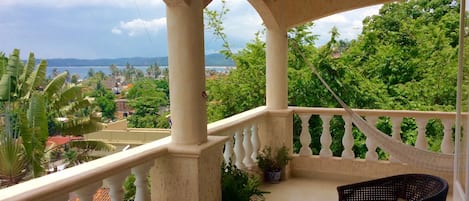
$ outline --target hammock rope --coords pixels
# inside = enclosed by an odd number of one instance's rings
[[[365,136],[373,141],[382,149],[401,162],[411,165],[431,170],[446,172],[453,172],[454,156],[453,154],[436,153],[427,150],[423,150],[396,140],[379,130],[373,125],[372,125],[355,112],[336,94],[322,77],[313,64],[306,57],[303,52],[299,50],[297,42],[293,39],[293,48],[300,53],[300,55],[304,60],[308,66],[324,86],[345,110],[351,118],[353,123]]]

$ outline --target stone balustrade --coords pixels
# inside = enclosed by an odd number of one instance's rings
[[[123,200],[123,184],[126,178],[132,173],[136,179],[135,183],[136,191],[135,200],[142,201],[147,201],[151,199],[147,180],[150,168],[154,167],[154,159],[165,156],[168,152],[167,146],[171,141],[170,137],[169,137],[131,149],[117,153],[51,174],[0,190],[0,200],[4,201],[17,200],[56,201],[64,201],[76,196],[82,201],[92,201],[96,191],[104,185],[109,188],[110,196],[113,200]]]
[[[148,171],[156,165],[155,160],[168,155],[168,149],[171,139],[169,137],[111,155],[49,175],[35,179],[7,188],[0,190],[0,200],[68,200],[71,194],[78,196],[81,201],[92,200],[96,190],[104,185],[110,189],[111,200],[122,200],[123,196],[122,186],[125,179],[129,174],[134,174],[136,178],[135,184],[137,188],[135,201],[151,200],[147,185]],[[299,156],[292,162],[296,164],[296,169],[305,170],[303,166],[308,166],[308,158],[303,156],[312,156],[313,152],[309,146],[312,142],[312,135],[318,135],[321,146],[319,151],[319,158],[331,158],[327,163],[336,163],[337,166],[355,167],[348,165],[338,165],[342,163],[349,163],[351,160],[341,160],[356,158],[353,148],[355,146],[352,121],[343,109],[335,108],[317,108],[289,107],[287,112],[297,114],[301,122],[301,133],[299,137],[301,145]],[[212,136],[229,136],[222,153],[225,162],[234,164],[239,168],[250,169],[255,167],[258,152],[265,143],[260,139],[277,140],[266,134],[268,128],[273,128],[272,122],[268,120],[273,114],[263,106],[233,116],[207,125],[208,134]],[[354,110],[372,124],[376,124],[380,117],[387,117],[392,126],[391,131],[392,139],[401,140],[401,125],[405,117],[415,119],[416,129],[416,135],[415,147],[422,149],[427,149],[428,141],[425,134],[428,120],[437,119],[441,121],[443,135],[440,152],[445,153],[453,153],[453,129],[455,114],[447,112],[390,111],[386,110]],[[341,143],[343,150],[339,160],[334,159],[331,147],[335,135],[330,131],[335,128],[330,125],[331,119],[341,117],[344,122],[344,131]],[[372,140],[367,139],[365,143],[368,150],[365,161],[378,161],[377,146]],[[310,133],[309,121],[312,116],[317,116],[322,122],[322,130],[316,133]],[[391,155],[390,161],[396,161]],[[359,167],[362,163],[354,165]]]
[[[223,155],[225,163],[231,163],[242,169],[250,169],[257,166],[257,155],[261,145],[259,135],[259,129],[265,122],[265,116],[267,113],[264,107],[260,107],[247,111],[222,120],[212,123],[208,125],[208,135],[230,136],[230,139],[226,142]]]
[[[439,120],[443,126],[442,131],[443,135],[440,151],[447,154],[452,154],[454,150],[453,139],[453,128],[455,121],[455,112],[434,112],[412,111],[386,110],[374,110],[356,109],[354,111],[364,118],[372,125],[376,125],[379,118],[384,117],[388,118],[392,125],[392,138],[401,142],[401,125],[404,118],[410,118],[414,120],[416,125],[415,131],[417,135],[415,142],[415,147],[424,150],[428,150],[428,140],[426,134],[426,127],[430,120]],[[344,134],[342,140],[342,144],[344,149],[340,157],[347,159],[352,159],[356,157],[353,148],[355,141],[353,134],[353,126],[352,121],[344,109],[340,108],[318,108],[290,107],[301,120],[301,129],[300,142],[302,147],[299,152],[299,156],[311,156],[312,154],[310,147],[311,142],[311,135],[316,135],[316,133],[310,133],[309,122],[310,118],[315,115],[320,117],[322,124],[322,132],[320,138],[321,149],[319,153],[319,157],[333,157],[330,148],[332,141],[331,135],[330,122],[333,117],[341,117],[344,122]],[[369,161],[374,161],[378,160],[377,145],[372,139],[367,138],[365,143],[367,150],[365,159]],[[390,160],[396,162],[396,159],[390,155]]]

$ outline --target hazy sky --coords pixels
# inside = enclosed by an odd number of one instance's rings
[[[0,0],[0,51],[9,54],[15,48],[21,49],[23,59],[28,52],[34,52],[37,58],[81,58],[85,59],[127,57],[146,57],[167,56],[166,8],[163,0]],[[254,38],[254,33],[262,29],[262,20],[246,0],[228,0],[229,13],[225,19],[225,28],[230,44],[234,50],[243,48],[245,44]],[[332,16],[316,21],[313,30],[314,34],[321,35],[317,45],[324,44],[329,38],[329,32],[332,26],[338,27],[342,39],[354,39],[361,31],[363,18],[370,15],[377,14],[380,6],[373,6]],[[206,53],[218,52],[221,47],[219,40],[207,31],[205,35],[205,43]],[[214,0],[208,7],[214,9],[219,7],[220,1]]]

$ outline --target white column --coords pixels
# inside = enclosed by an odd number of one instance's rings
[[[342,116],[342,117],[345,123],[344,128],[345,128],[345,132],[342,141],[342,143],[344,147],[344,149],[342,153],[342,158],[347,159],[354,159],[355,157],[355,155],[352,149],[354,144],[354,139],[352,133],[352,120],[350,116],[346,115]]]
[[[286,109],[288,106],[288,75],[287,71],[288,61],[288,53],[287,34],[287,30],[276,30],[267,28],[267,32],[266,41],[267,39],[266,48],[266,102],[267,108],[272,109]]]
[[[235,134],[235,151],[236,161],[234,162],[237,168],[241,169],[245,168],[245,167],[242,160],[244,159],[245,154],[243,144],[243,131],[241,130],[237,130]]]
[[[254,162],[257,162],[258,153],[260,149],[260,142],[258,134],[258,125],[257,123],[253,123],[251,127],[251,138],[253,151],[251,157]]]
[[[320,139],[321,145],[320,156],[323,157],[332,157],[332,152],[330,148],[330,146],[332,143],[332,139],[330,131],[330,121],[332,117],[332,115],[321,115],[320,117],[322,121],[322,133]]]
[[[300,156],[310,156],[312,155],[312,151],[310,147],[311,141],[311,135],[309,131],[309,120],[311,116],[311,114],[299,114],[299,116],[302,122],[302,130],[300,136],[300,142],[302,146],[299,152]]]
[[[231,162],[233,163],[235,162],[235,158],[231,158],[233,157],[233,145],[234,141],[233,140],[233,136],[231,135],[227,135],[231,137],[230,138],[229,140],[225,142],[225,145],[224,154],[223,154],[226,165],[227,165]]]
[[[176,144],[201,144],[207,141],[207,121],[205,91],[204,30],[203,15],[204,1],[200,0],[185,1],[177,0],[165,0],[167,7],[168,50],[169,85],[170,91],[170,103],[172,126],[171,132],[172,142]]]
[[[454,151],[454,147],[452,137],[452,127],[454,123],[453,119],[443,119],[442,122],[444,126],[444,136],[441,145],[441,149],[442,153],[448,154],[452,154]]]
[[[80,201],[93,201],[93,200],[94,195],[97,191],[102,185],[102,181],[99,181],[99,182],[88,184],[85,186],[75,191],[76,194]]]
[[[149,196],[147,176],[148,178],[149,172],[149,171],[154,164],[153,160],[152,162],[146,163],[136,167],[132,168],[131,171],[135,176],[135,180],[136,179],[134,183],[136,187],[135,200],[136,201],[149,201],[151,198],[150,194]]]
[[[378,155],[376,151],[377,146],[373,139],[367,136],[366,141],[366,143],[365,141],[368,150],[367,150],[365,158],[367,160],[373,161],[377,161],[378,159]],[[374,116],[369,116],[371,117],[367,117],[367,121],[374,126],[376,126],[376,121],[377,123],[378,118]]]
[[[427,150],[428,144],[428,142],[426,136],[426,125],[428,121],[428,119],[426,118],[416,118],[416,121],[418,129],[418,135],[416,140],[415,147],[423,150]]]
[[[401,136],[400,131],[401,133],[401,124],[403,120],[403,118],[401,117],[391,117],[392,125],[392,138],[397,141],[400,142],[402,142]],[[390,161],[393,162],[399,162],[398,158],[397,160],[393,155],[390,155]]]
[[[127,170],[122,172],[105,179],[104,182],[108,185],[110,189],[110,194],[109,192],[112,201],[118,201],[123,200],[124,196],[123,184],[125,180],[130,173],[130,170]]]
[[[251,129],[250,126],[246,126],[243,130],[244,135],[243,144],[245,155],[243,161],[244,165],[249,168],[254,167],[255,165],[251,157],[252,153],[251,133]]]

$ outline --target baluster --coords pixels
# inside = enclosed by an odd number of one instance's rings
[[[400,136],[401,128],[401,124],[403,120],[403,118],[401,117],[391,117],[392,125],[392,139],[393,139],[399,142],[402,142],[401,135]],[[400,162],[399,160],[392,155],[390,157],[390,161],[393,162]]]
[[[346,115],[342,117],[345,123],[344,129],[345,127],[345,132],[342,141],[342,143],[344,147],[344,149],[342,153],[342,158],[347,159],[351,159],[355,158],[355,155],[352,149],[354,144],[354,139],[352,133],[352,121],[350,116]]]
[[[367,160],[373,161],[377,161],[378,159],[378,155],[376,151],[377,146],[373,139],[367,135],[365,144],[366,144],[368,150],[367,150],[365,158]],[[369,116],[371,117],[367,117],[367,121],[374,126],[376,126],[376,123],[378,119],[378,117],[374,116]]]
[[[332,157],[332,152],[330,148],[330,146],[332,143],[332,139],[330,131],[330,121],[332,117],[332,115],[321,115],[320,117],[322,121],[322,133],[320,139],[321,145],[320,156],[323,157]]]
[[[299,114],[300,117],[302,122],[302,130],[300,136],[300,142],[302,146],[299,152],[300,156],[310,156],[312,155],[312,151],[310,147],[309,146],[311,143],[311,135],[309,131],[309,120],[311,116],[310,114]]]
[[[154,164],[154,162],[153,161],[135,167],[131,169],[131,171],[135,176],[135,181],[134,183],[136,187],[135,200],[136,201],[149,201],[151,198],[150,194],[148,191],[147,182],[148,184],[147,179],[149,172],[149,171]]]
[[[130,170],[127,170],[117,174],[105,179],[104,182],[108,185],[110,189],[110,194],[109,192],[112,201],[119,201],[124,199],[124,191],[122,187],[124,182],[126,178],[130,173]]]
[[[444,126],[444,136],[441,145],[441,149],[442,153],[448,154],[452,154],[454,152],[454,148],[452,138],[452,127],[454,123],[452,119],[444,119],[442,122]]]
[[[253,147],[253,151],[251,157],[252,159],[256,164],[257,160],[258,154],[260,147],[260,140],[258,134],[258,129],[257,124],[252,124],[251,129],[251,139]]]
[[[102,185],[102,181],[99,181],[91,184],[87,184],[83,187],[74,191],[80,201],[93,201],[93,199],[94,195],[97,191]]]
[[[237,130],[235,133],[235,153],[236,159],[235,164],[237,168],[241,169],[245,168],[245,167],[242,161],[244,158],[245,152],[244,154],[243,143],[243,134],[242,130]]]
[[[415,147],[423,150],[427,150],[428,144],[426,136],[426,125],[428,121],[428,118],[416,118],[416,122],[418,127],[418,135],[416,140]]]
[[[249,168],[253,167],[255,165],[251,157],[252,153],[251,134],[251,128],[247,126],[246,126],[243,131],[244,135],[243,142],[243,146],[245,151],[245,155],[243,161],[244,165]]]
[[[235,136],[229,135],[230,136],[229,140],[225,142],[225,145],[224,154],[223,154],[226,165],[230,164],[231,162],[235,160],[236,159],[232,158],[233,156],[233,144],[234,142],[233,137]]]

